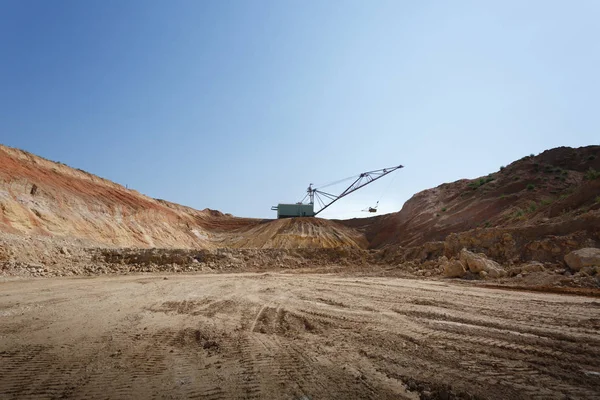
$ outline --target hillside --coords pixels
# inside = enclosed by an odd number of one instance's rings
[[[20,150],[0,146],[0,232],[22,236],[33,236],[82,240],[90,245],[122,247],[144,247],[208,249],[218,247],[249,247],[258,248],[281,247],[367,247],[366,243],[360,234],[333,222],[322,220],[308,222],[275,221],[233,217],[214,210],[207,209],[200,211],[165,201],[151,198],[107,180],[60,163],[53,162]]]
[[[587,224],[585,237],[595,238],[595,222],[582,222],[581,217],[598,217],[600,213],[600,179],[593,172],[600,170],[600,146],[590,146],[577,149],[563,147],[546,151],[536,156],[527,156],[489,175],[471,180],[464,179],[415,194],[399,212],[370,218],[336,221],[313,218],[278,220],[265,220],[235,217],[213,210],[199,210],[152,198],[86,172],[15,149],[0,146],[0,233],[14,237],[36,237],[51,240],[76,241],[86,246],[191,249],[240,248],[260,249],[327,248],[347,247],[356,249],[398,247],[408,248],[445,240],[451,234],[461,234],[466,237],[479,236],[479,230],[510,229],[514,232],[528,232],[529,236],[556,234],[566,235],[580,230]]]
[[[418,246],[427,242],[444,240],[449,234],[464,232],[479,228],[523,228],[548,224],[568,224],[579,216],[600,211],[600,179],[591,179],[598,175],[593,171],[600,171],[600,146],[589,146],[576,149],[565,147],[552,149],[535,156],[527,156],[486,176],[471,180],[464,179],[420,192],[407,201],[399,212],[376,217],[343,221],[338,222],[364,233],[371,248],[381,248],[391,245]]]

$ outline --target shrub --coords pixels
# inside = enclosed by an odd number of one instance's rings
[[[534,156],[533,152],[532,155],[531,153],[529,157],[533,158]]]
[[[444,207],[440,210],[443,212],[444,212],[448,209],[445,207]]]
[[[516,181],[517,181],[521,178],[519,176],[515,176],[514,179]]]
[[[531,183],[529,184],[528,184],[526,188],[527,188],[527,190],[531,191],[535,189],[535,185]]]
[[[537,204],[535,202],[531,202],[528,209],[529,212],[535,212],[537,209]]]
[[[501,172],[505,170],[506,167],[505,166],[501,166],[500,169]]]
[[[516,211],[513,216],[516,218],[522,217],[524,214],[523,210],[520,209]]]
[[[595,160],[596,156],[594,155],[590,155],[588,158],[588,160],[593,161],[591,160]]]
[[[595,203],[600,203],[600,195],[598,196],[596,196],[595,201]]]
[[[589,180],[594,180],[600,178],[600,172],[592,168],[591,168],[585,173],[584,178],[584,179]]]
[[[545,206],[551,204],[552,202],[552,200],[550,199],[542,199],[541,202],[541,204]]]

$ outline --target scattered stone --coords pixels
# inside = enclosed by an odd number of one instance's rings
[[[451,278],[458,278],[462,277],[466,274],[466,270],[464,264],[459,260],[451,260],[443,263],[444,276]]]
[[[478,274],[483,271],[485,271],[487,276],[491,278],[496,278],[503,277],[507,275],[506,271],[496,262],[487,258],[484,253],[473,253],[463,248],[460,253],[460,261],[467,266],[472,273]]]
[[[520,269],[521,269],[522,272],[540,272],[545,270],[544,266],[541,262],[533,261],[522,265]]]

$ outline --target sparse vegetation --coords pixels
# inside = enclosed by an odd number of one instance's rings
[[[507,168],[505,166],[501,166],[500,169],[501,173],[502,172]]]
[[[600,172],[592,168],[591,168],[585,173],[584,178],[584,179],[589,180],[594,180],[600,178]]]
[[[547,199],[541,199],[541,204],[544,206],[548,205],[552,203],[552,199],[545,198]]]
[[[535,212],[537,209],[537,204],[535,202],[531,202],[528,208],[528,211],[531,213]]]
[[[529,184],[528,184],[526,188],[527,188],[528,191],[533,191],[535,189],[535,185],[531,183]]]
[[[443,212],[444,212],[448,209],[445,207],[444,207],[440,210]]]
[[[596,159],[596,156],[594,155],[590,155],[588,158],[589,161],[592,161]]]
[[[596,195],[595,202],[596,203],[600,203],[600,195],[598,195],[597,197]]]
[[[520,176],[515,176],[514,179],[516,181],[520,180]]]
[[[523,210],[520,209],[516,211],[513,215],[514,218],[519,218],[524,216],[524,214]]]

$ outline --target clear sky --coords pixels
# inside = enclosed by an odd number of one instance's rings
[[[405,1],[295,0],[257,1],[0,0],[0,142],[97,174],[155,197],[202,209],[207,207],[247,217],[275,217],[271,204],[300,201],[308,184],[329,182],[369,170],[403,164],[406,168],[353,194],[324,212],[322,217],[365,217],[360,210],[380,200],[381,212],[397,211],[415,192],[453,180],[482,176],[523,156],[557,146],[580,146],[600,143],[600,1]]]

